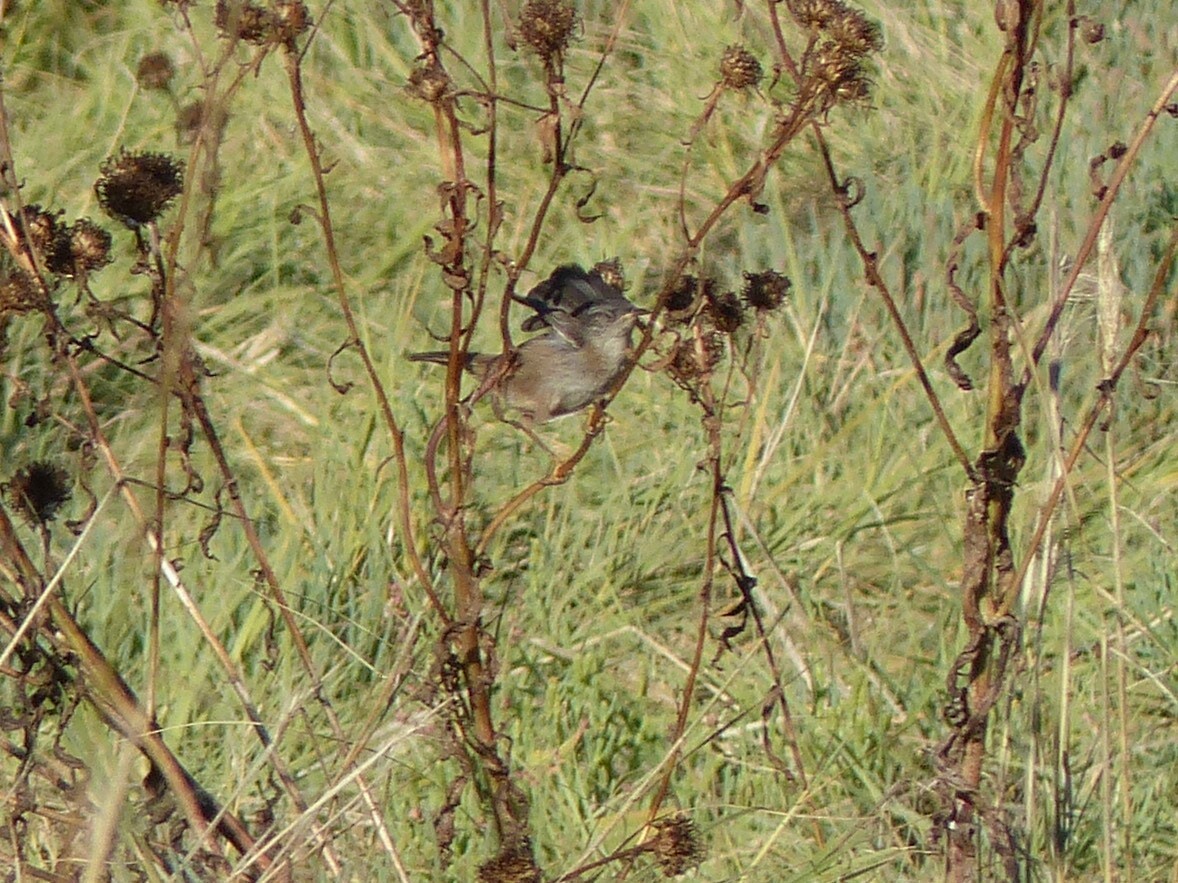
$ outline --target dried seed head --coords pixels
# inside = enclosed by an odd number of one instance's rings
[[[690,390],[698,379],[701,372],[688,343],[684,342],[677,344],[670,359],[666,365],[666,370],[673,380],[682,388]]]
[[[798,23],[805,28],[812,30],[820,30],[825,28],[833,18],[837,17],[846,8],[844,4],[838,0],[787,0],[787,6],[791,14]]]
[[[724,354],[724,337],[719,331],[707,331],[679,341],[667,365],[667,370],[676,383],[687,390],[692,390],[701,379],[705,379],[712,374]]]
[[[871,83],[862,65],[867,56],[883,49],[882,33],[878,24],[870,20],[861,12],[838,0],[787,0],[788,8],[795,19],[820,40],[806,67],[806,73],[814,82],[826,108],[838,102],[850,103],[863,101],[869,98]]]
[[[61,274],[70,268],[69,239],[68,229],[60,221],[62,213],[49,211],[36,204],[31,204],[21,208],[20,216],[23,223],[18,223],[16,227],[21,243],[29,253],[35,253],[42,262],[44,267],[54,274]]]
[[[19,225],[18,232],[23,243],[30,249],[39,253],[44,251],[47,246],[51,246],[57,234],[59,226],[57,220],[60,214],[43,210],[39,204],[30,204],[22,207],[20,214],[23,223]]]
[[[867,102],[870,97],[871,82],[860,70],[856,70],[843,77],[838,83],[834,91],[834,96],[838,101],[848,104],[859,104]]]
[[[754,55],[741,45],[733,45],[726,48],[722,54],[719,68],[722,86],[737,91],[756,86],[762,78],[763,74],[761,65]]]
[[[218,29],[227,37],[234,37],[249,43],[260,44],[267,43],[271,32],[271,16],[268,10],[252,2],[231,2],[231,0],[218,0],[215,9],[215,22]]]
[[[87,274],[98,270],[110,263],[111,234],[87,218],[80,218],[71,226],[69,233],[70,249],[74,273]]]
[[[311,15],[306,5],[300,0],[278,0],[275,5],[275,13],[277,25],[277,34],[278,42],[289,43],[309,28],[311,23]]]
[[[141,59],[137,69],[137,80],[142,88],[152,90],[166,90],[175,74],[175,68],[172,61],[168,55],[162,52],[152,52]]]
[[[861,66],[859,57],[847,51],[839,43],[829,40],[821,44],[815,54],[813,72],[822,87],[822,91],[834,102],[852,103],[865,100],[869,96],[870,82]]]
[[[218,0],[215,12],[215,23],[223,35],[256,45],[277,44],[289,44],[310,26],[310,15],[304,3],[299,0],[275,0],[271,9],[246,0]]]
[[[745,284],[742,294],[746,303],[760,313],[776,310],[784,301],[791,287],[791,280],[771,269],[761,272],[744,274]]]
[[[842,9],[839,14],[832,17],[826,29],[827,36],[847,54],[856,58],[861,58],[869,54],[880,51],[883,47],[882,33],[878,24],[870,20],[859,10],[847,7]]]
[[[599,261],[591,268],[591,272],[596,274],[607,284],[619,291],[623,291],[625,287],[625,277],[623,268],[619,258],[615,257],[608,260]]]
[[[524,42],[546,60],[562,53],[568,47],[577,23],[577,15],[573,6],[560,0],[528,0],[520,14],[519,25],[520,35]]]
[[[722,333],[730,334],[736,331],[744,323],[744,308],[740,300],[734,292],[725,292],[720,294],[709,294],[706,303],[707,314],[715,328]]]
[[[659,864],[665,877],[677,877],[701,864],[706,855],[706,851],[700,840],[698,833],[693,822],[686,815],[656,820],[652,826],[655,830],[655,836],[645,844]]]
[[[69,476],[66,471],[46,461],[37,461],[17,471],[5,488],[11,505],[28,523],[44,525],[53,520],[61,506],[70,498]]]
[[[95,189],[99,203],[108,214],[131,229],[154,221],[182,190],[184,166],[181,161],[165,154],[149,152],[129,152],[123,150],[116,156],[109,157],[104,161]]]
[[[844,51],[837,43],[827,40],[820,45],[815,55],[815,69],[819,77],[827,84],[831,92],[835,89],[840,81],[854,71],[856,63],[854,58]]]

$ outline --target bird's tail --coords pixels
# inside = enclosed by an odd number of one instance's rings
[[[426,352],[409,353],[408,360],[416,362],[425,362],[444,365],[449,364],[450,353],[447,351],[428,351]],[[470,353],[463,354],[463,368],[470,371],[474,355]]]

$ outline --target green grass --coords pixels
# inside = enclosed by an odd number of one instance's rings
[[[694,879],[831,881],[942,878],[936,753],[951,730],[942,718],[946,675],[969,637],[960,617],[964,480],[880,299],[864,280],[809,136],[800,137],[769,176],[758,215],[737,202],[700,251],[700,268],[735,289],[742,271],[774,267],[794,281],[786,308],[765,325],[727,415],[722,459],[810,789],[801,789],[777,705],[761,713],[775,684],[751,625],[716,659],[722,626],[713,622],[665,808],[693,818],[708,853]],[[399,529],[396,464],[366,377],[354,352],[334,357],[330,379],[355,385],[346,396],[332,390],[326,362],[346,339],[279,51],[255,75],[230,64],[221,81],[244,77],[229,106],[212,226],[215,260],[195,242],[207,197],[195,192],[179,261],[184,326],[210,372],[201,388],[270,562],[309,647],[347,744],[338,744],[267,589],[240,525],[227,513],[203,556],[199,541],[222,483],[207,443],[192,446],[205,490],[168,503],[167,553],[273,732],[281,759],[309,804],[347,774],[342,758],[362,738],[356,762],[410,880],[472,880],[497,850],[489,805],[472,782],[457,796],[453,842],[443,857],[433,822],[462,774],[486,786],[469,752],[461,762],[446,731],[445,706],[455,700],[438,684],[443,627],[407,560]],[[700,617],[710,483],[699,412],[665,372],[637,370],[610,407],[611,422],[566,483],[546,489],[510,517],[486,549],[483,622],[494,681],[491,707],[514,782],[526,796],[533,850],[547,880],[636,841],[670,748]],[[1027,589],[1022,652],[990,719],[982,792],[1014,834],[1026,880],[1170,880],[1178,868],[1178,637],[1173,612],[1177,523],[1173,273],[1151,328],[1155,332],[1120,387],[1108,435],[1093,434],[1069,484],[1051,540],[1057,566],[1046,601],[1041,583]],[[444,178],[431,108],[405,86],[419,49],[392,5],[337,3],[328,9],[303,61],[308,113],[325,163],[337,248],[364,342],[405,432],[409,521],[444,601],[453,608],[423,462],[430,429],[442,413],[443,371],[407,362],[447,331],[449,297],[422,236],[440,243],[438,183]],[[915,9],[868,3],[886,35],[870,106],[835,109],[823,123],[840,173],[861,180],[866,198],[854,211],[961,440],[972,457],[981,449],[985,393],[957,391],[941,367],[945,348],[966,319],[948,297],[943,269],[961,222],[976,211],[970,165],[985,96],[1002,47],[989,6],[931,3]],[[180,105],[200,98],[197,46],[207,62],[220,52],[211,3],[190,10],[195,36],[184,33],[176,11],[149,0],[117,4],[20,3],[2,21],[3,99],[21,200],[101,221],[115,236],[115,262],[91,280],[94,292],[145,319],[148,281],[130,274],[131,236],[102,216],[92,188],[101,161],[122,146],[183,156],[170,97],[135,84],[143,53],[164,50],[180,72],[173,87]],[[647,307],[682,242],[675,208],[685,145],[725,46],[743,41],[771,68],[770,34],[763,7],[634,2],[584,110],[573,173],[557,196],[521,288],[561,263],[621,256],[631,297]],[[30,710],[29,684],[0,678],[0,709],[36,722],[2,735],[8,745],[36,731],[32,767],[52,772],[56,749],[77,760],[78,789],[23,770],[11,752],[1,763],[0,864],[68,879],[93,855],[89,834],[103,817],[116,822],[110,879],[186,879],[147,853],[168,851],[141,784],[147,764],[85,704],[72,710],[69,692],[40,716]],[[1077,49],[1084,70],[1039,217],[1039,237],[1016,258],[1014,299],[1033,340],[1058,253],[1075,253],[1097,203],[1091,197],[1087,162],[1117,140],[1129,141],[1174,65],[1178,31],[1162,3],[1128,6],[1104,41]],[[155,685],[163,736],[201,786],[254,828],[307,822],[279,785],[216,656],[164,583]],[[53,459],[75,478],[73,501],[53,527],[49,562],[30,527],[18,534],[43,571],[50,575],[73,546],[63,520],[85,514],[86,486],[101,498],[115,486],[101,458],[91,462],[68,427],[86,425],[62,364],[45,349],[41,318],[17,316],[1,363],[0,482],[34,459]],[[147,694],[153,559],[142,532],[116,491],[98,512],[65,573],[61,597],[129,685]],[[1168,243],[1174,209],[1172,119],[1162,118],[1115,205],[1113,246],[1128,295],[1122,347]],[[696,225],[748,165],[772,123],[772,111],[755,95],[728,95],[691,150],[685,212]],[[101,425],[125,473],[147,484],[155,481],[160,397],[151,386],[90,357],[85,380]],[[542,163],[537,112],[501,104],[497,192],[505,217],[494,247],[516,259],[527,240],[550,168]],[[476,407],[474,475],[467,516],[476,529],[526,484],[544,476],[549,458],[484,406]],[[315,817],[350,879],[400,879],[350,779]],[[1021,561],[1052,479],[1052,418],[1043,386],[1032,386],[1022,428],[1028,463],[1018,479],[1011,538]],[[1088,305],[1069,307],[1060,407],[1066,445],[1097,394],[1096,325]],[[566,60],[567,95],[579,99],[614,26],[614,4],[583,3],[583,27]],[[503,45],[501,10],[494,13],[500,90],[532,106],[547,103],[536,56]],[[448,42],[482,71],[477,4],[437,4]],[[1060,63],[1063,8],[1045,15],[1040,122],[1042,136],[1028,159],[1040,163],[1056,97],[1047,87],[1047,63]],[[103,335],[98,344],[154,376],[142,334]],[[964,248],[959,283],[981,299],[987,279],[980,239]],[[476,346],[497,346],[495,314],[505,278],[495,269]],[[64,285],[58,309],[76,335],[97,329]],[[484,189],[486,136],[465,132],[470,177]],[[565,449],[580,441],[581,416],[542,427],[540,434]],[[987,369],[984,338],[961,360],[982,387]],[[296,878],[331,879],[322,856],[304,857]],[[717,571],[714,608],[739,597],[731,578]],[[1005,879],[991,846],[982,851],[982,879]],[[1,564],[3,597],[21,597],[12,565]],[[167,480],[175,490],[185,479],[173,448]],[[662,877],[649,857],[627,879]],[[461,105],[472,127],[486,116],[472,98]],[[154,492],[132,487],[149,514]],[[26,419],[43,398],[48,420]]]

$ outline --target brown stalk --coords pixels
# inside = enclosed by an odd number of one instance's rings
[[[306,118],[306,110],[299,59],[289,50],[284,56],[294,111],[314,180],[318,205],[318,218],[323,232],[326,254],[340,308],[349,332],[348,345],[357,351],[392,442],[397,470],[398,502],[396,509],[399,531],[411,567],[434,608],[440,612],[444,609],[436,595],[433,582],[421,559],[410,518],[409,476],[404,444],[404,433],[394,415],[387,393],[360,333],[351,304],[340,263],[321,161],[315,137]]]
[[[39,634],[54,642],[60,658],[75,658],[81,676],[73,679],[74,686],[108,726],[120,733],[148,758],[154,770],[162,777],[201,843],[223,857],[218,843],[212,835],[216,833],[224,837],[243,855],[253,851],[255,843],[245,826],[232,814],[218,807],[166,745],[154,720],[144,709],[138,698],[56,595],[50,595],[44,603],[54,628],[40,630]],[[0,505],[0,550],[15,569],[15,577],[26,600],[41,597],[46,588],[44,579],[26,552],[5,509]],[[270,858],[260,854],[257,863],[263,868],[270,867]]]
[[[1006,231],[1007,190],[1012,172],[1012,145],[1025,65],[1030,57],[1032,20],[1039,16],[1038,4],[1021,0],[1004,5],[1011,12],[1000,26],[1006,31],[1007,45],[997,69],[991,91],[1002,111],[991,185],[978,184],[985,211],[990,260],[990,372],[984,449],[975,462],[975,475],[967,499],[967,514],[964,535],[965,557],[962,581],[962,614],[970,634],[967,699],[971,713],[966,724],[958,730],[951,816],[947,837],[947,868],[949,879],[962,883],[977,878],[977,843],[974,833],[989,711],[1002,685],[994,652],[1000,646],[989,625],[996,622],[992,593],[1007,586],[1013,573],[1013,557],[1007,529],[1015,479],[1025,458],[1016,433],[1021,415],[1014,384],[1011,354],[1012,317],[1006,309],[1005,271],[1007,266]],[[978,142],[986,138],[984,128]]]
[[[466,262],[467,242],[474,225],[467,213],[469,198],[476,191],[467,176],[464,144],[454,93],[448,88],[431,103],[445,183],[439,189],[444,220],[437,228],[444,238],[443,247],[434,257],[449,288],[450,310],[449,359],[445,381],[444,414],[427,447],[429,490],[442,524],[441,542],[454,590],[454,616],[437,607],[448,627],[443,640],[452,642],[463,677],[470,718],[469,744],[488,778],[491,811],[500,842],[509,845],[525,842],[527,821],[520,816],[508,766],[499,755],[491,705],[492,677],[482,644],[483,593],[476,571],[477,553],[472,549],[465,511],[469,495],[470,455],[464,442],[469,430],[461,397],[461,381],[470,338],[481,307],[499,209],[495,201],[495,149],[497,126],[493,94],[490,100],[490,154],[488,165],[491,227],[483,254],[478,293],[471,294],[472,279]],[[451,82],[441,59],[441,34],[428,7],[402,6],[421,45],[420,64],[447,83]],[[443,499],[435,462],[441,428],[447,441],[449,499]],[[500,321],[505,347],[511,346],[505,320],[510,291],[504,298]],[[490,56],[490,7],[484,2],[484,43]],[[466,299],[470,296],[473,316],[469,324],[465,321]]]
[[[82,660],[86,698],[94,705],[107,723],[131,740],[150,759],[182,806],[195,830],[207,838],[211,823],[243,852],[253,848],[254,842],[243,825],[229,814],[222,824],[215,809],[207,814],[201,805],[212,806],[211,798],[197,796],[195,780],[187,773],[163,743],[150,708],[142,709],[137,698],[61,602],[53,595],[45,600],[57,626],[56,639]],[[58,355],[65,364],[89,424],[90,437],[96,447],[105,457],[122,495],[144,532],[156,562],[162,570],[165,564],[158,535],[148,525],[136,499],[102,433],[76,353],[68,344],[72,339],[51,305],[45,312],[51,339],[57,342]],[[26,593],[37,583],[32,581],[36,572],[20,546],[5,513],[1,527],[14,562],[20,566]],[[8,169],[13,169],[7,129],[7,113],[0,93],[0,152]],[[38,266],[37,256],[20,253],[13,256],[45,285]],[[246,695],[244,705],[259,729],[263,726]],[[271,859],[262,855],[258,861],[268,868]],[[161,271],[157,261],[156,274]]]

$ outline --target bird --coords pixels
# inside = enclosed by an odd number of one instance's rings
[[[574,263],[559,267],[545,280],[537,285],[524,297],[516,297],[517,301],[533,309],[536,314],[525,319],[521,326],[523,331],[535,331],[548,326],[579,346],[584,343],[583,332],[591,326],[584,320],[588,314],[607,307],[622,312],[634,306],[624,295],[621,290],[606,279],[604,272],[620,273],[613,261],[597,265],[587,272]]]
[[[558,267],[550,276],[518,300],[535,311],[520,326],[526,331],[541,331],[511,351],[494,355],[474,352],[464,354],[463,368],[489,385],[496,406],[518,411],[525,426],[544,423],[583,410],[606,394],[624,370],[632,341],[632,332],[640,316],[648,312],[628,300],[620,289],[606,281],[597,270],[586,271],[574,263]],[[448,351],[411,353],[410,361],[448,364]]]

